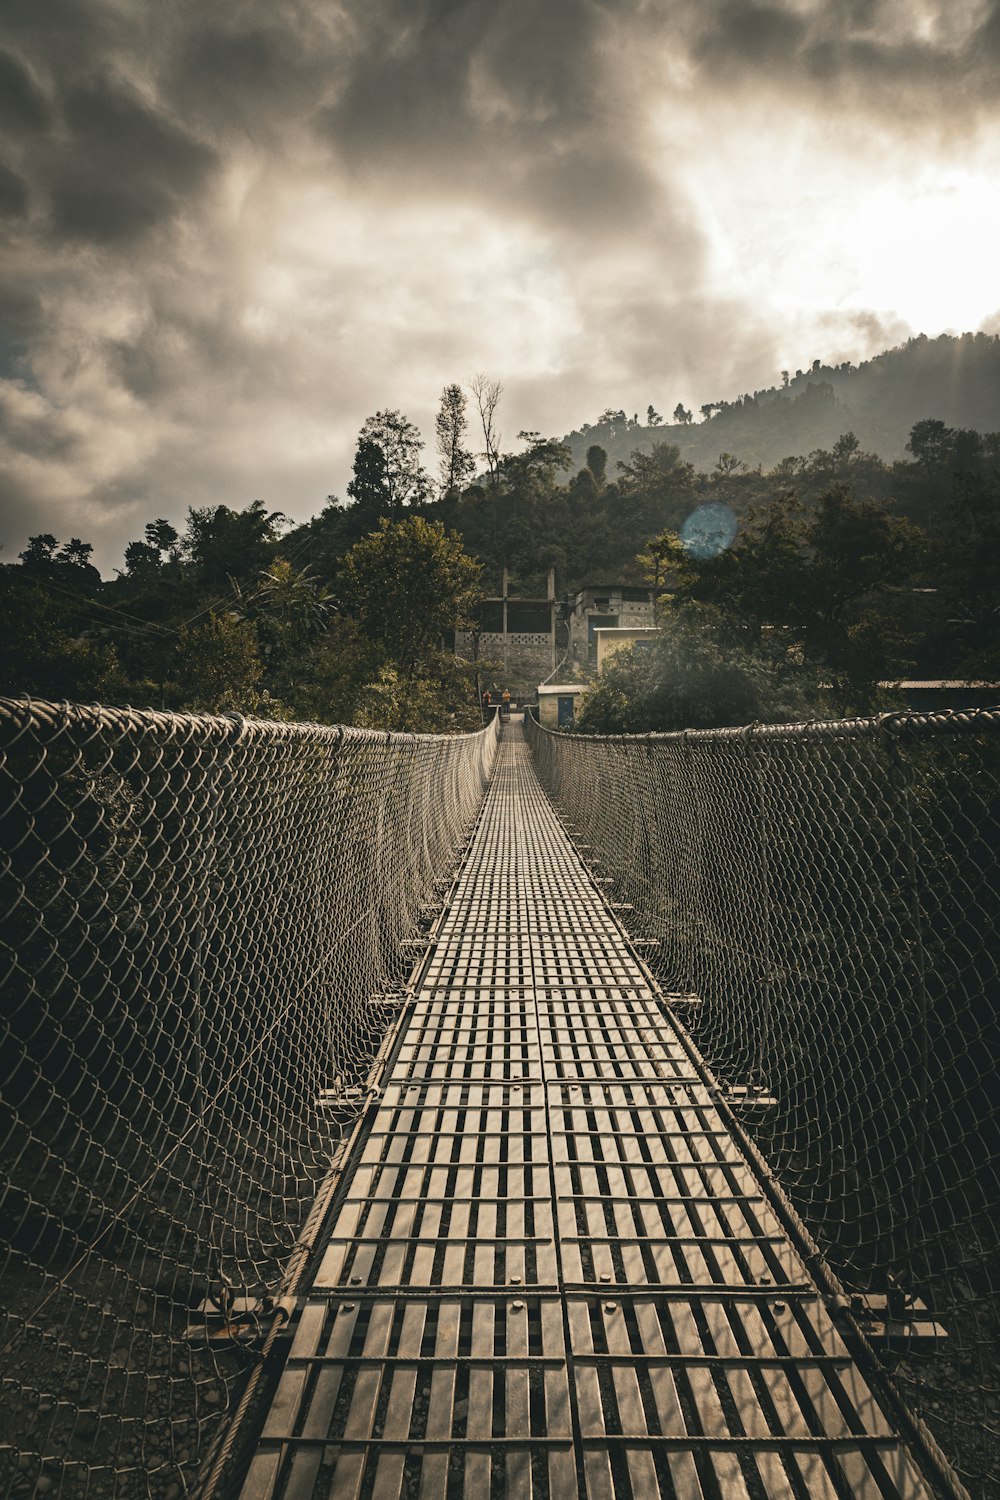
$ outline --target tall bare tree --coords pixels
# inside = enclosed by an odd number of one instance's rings
[[[491,486],[495,491],[499,485],[501,435],[495,425],[496,412],[503,389],[499,381],[489,381],[483,373],[477,373],[470,382],[470,388],[477,402],[484,440],[484,452]]]

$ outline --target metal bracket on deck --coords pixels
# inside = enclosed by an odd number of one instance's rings
[[[923,1301],[898,1287],[894,1287],[885,1293],[857,1293],[850,1297],[850,1310],[867,1339],[874,1344],[882,1343],[894,1347],[936,1343],[949,1337],[948,1330],[936,1320]]]
[[[723,1085],[723,1094],[731,1104],[738,1106],[742,1110],[765,1110],[778,1107],[778,1099],[768,1091],[767,1086],[763,1085]]]
[[[400,1010],[412,999],[411,991],[392,991],[375,993],[369,997],[369,1004],[386,1010]]]
[[[362,1086],[337,1087],[319,1089],[316,1101],[317,1107],[321,1109],[341,1109],[358,1107],[365,1097],[366,1091]]]
[[[194,1341],[206,1341],[212,1349],[223,1350],[237,1345],[243,1349],[262,1342],[276,1309],[275,1301],[267,1294],[257,1297],[237,1297],[224,1292],[217,1298],[209,1297],[202,1300],[192,1312],[192,1319],[185,1331],[185,1338]]]

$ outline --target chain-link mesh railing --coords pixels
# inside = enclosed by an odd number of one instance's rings
[[[467,736],[423,736],[0,700],[0,901],[3,1022],[0,1061],[0,1495],[176,1499],[211,1459],[226,1410],[254,1361],[303,1251],[299,1234],[350,1116],[350,1093],[366,1076],[392,1012],[392,994],[413,962],[407,946],[478,812],[496,745],[495,727]]]
[[[923,1415],[974,1495],[1000,1494],[1000,933],[1000,710],[965,714],[902,715],[833,724],[615,737],[556,734],[528,725],[541,780],[604,873],[636,934],[659,941],[652,962],[682,1019],[853,1301],[858,1323],[885,1356],[911,1406]]]

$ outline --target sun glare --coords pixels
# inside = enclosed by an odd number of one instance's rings
[[[976,329],[1000,309],[995,263],[996,204],[1000,165],[980,149],[967,163],[919,160],[911,153],[880,157],[879,139],[854,132],[831,145],[816,125],[790,126],[787,120],[754,123],[759,128],[741,134],[729,128],[728,115],[718,120],[718,149],[712,158],[689,162],[680,175],[707,244],[706,277],[712,290],[749,298],[760,313],[801,321],[833,312],[872,312],[928,334]]]
[[[919,331],[931,332],[975,330],[1000,304],[996,275],[996,184],[964,173],[955,173],[923,191],[900,186],[868,194],[860,200],[853,214],[838,227],[838,239],[856,264],[857,285],[840,306],[860,309],[873,308],[898,314]]]

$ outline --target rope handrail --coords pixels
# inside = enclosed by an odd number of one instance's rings
[[[895,710],[872,716],[832,720],[809,720],[786,724],[755,723],[724,728],[657,731],[635,734],[570,734],[549,728],[532,719],[532,729],[541,735],[556,736],[581,744],[638,743],[670,744],[687,742],[702,743],[722,743],[750,738],[783,742],[800,742],[815,739],[846,739],[865,738],[874,733],[916,738],[943,733],[1000,733],[1000,706],[923,712]]]

